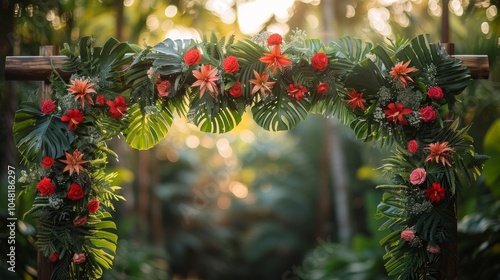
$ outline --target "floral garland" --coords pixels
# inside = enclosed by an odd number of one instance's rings
[[[455,200],[458,189],[473,182],[480,173],[481,162],[475,156],[471,138],[467,134],[467,128],[459,129],[450,112],[456,96],[467,86],[470,79],[467,69],[457,60],[449,56],[440,45],[429,44],[425,35],[411,40],[398,39],[385,48],[349,38],[342,38],[325,46],[317,39],[307,39],[302,31],[294,31],[287,42],[280,34],[262,33],[252,39],[235,42],[233,37],[219,39],[214,35],[199,42],[191,40],[166,40],[152,47],[141,48],[111,39],[102,47],[94,47],[90,38],[82,38],[78,50],[63,49],[69,59],[63,70],[73,74],[68,84],[55,73],[51,78],[54,89],[50,99],[38,104],[25,102],[16,114],[14,129],[16,143],[25,162],[32,169],[22,177],[30,193],[36,186],[36,198],[29,214],[38,220],[38,246],[45,256],[56,264],[52,279],[100,278],[103,269],[111,268],[117,243],[116,228],[108,211],[113,209],[112,200],[124,199],[115,192],[119,189],[111,184],[114,175],[104,172],[108,155],[117,156],[106,147],[105,141],[122,132],[132,148],[149,149],[165,137],[176,113],[194,123],[204,132],[225,133],[238,124],[246,108],[250,108],[255,122],[267,130],[290,130],[311,113],[319,113],[327,117],[338,115],[342,122],[351,126],[358,138],[397,148],[394,154],[385,161],[382,169],[395,184],[378,186],[385,190],[377,215],[386,220],[381,229],[391,231],[380,243],[388,249],[385,258],[388,274],[402,279],[443,278],[449,274],[441,268],[443,259],[457,259],[449,245],[456,242]]]

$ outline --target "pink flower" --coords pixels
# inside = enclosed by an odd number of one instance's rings
[[[440,246],[436,245],[428,245],[427,247],[427,251],[432,254],[438,254],[442,251],[441,250]]]
[[[413,154],[417,152],[419,148],[418,142],[415,140],[410,140],[408,143],[408,144],[407,148],[409,152]]]
[[[41,108],[43,113],[46,114],[50,114],[54,112],[56,108],[55,103],[55,102],[50,100],[46,100],[42,102]]]
[[[431,121],[436,120],[436,113],[432,106],[428,106],[421,108],[419,112],[421,117],[424,122],[428,122]]]
[[[169,88],[171,85],[170,81],[166,80],[162,80],[162,81],[156,84],[156,87],[158,92],[158,96],[163,97],[167,97],[169,94]]]
[[[415,237],[415,230],[412,228],[407,228],[401,232],[401,238],[408,242],[412,241]]]
[[[78,216],[74,218],[73,222],[73,226],[76,227],[84,226],[87,222],[87,217],[86,215],[82,217],[80,217]]]
[[[434,86],[429,89],[427,93],[428,97],[438,100],[444,97],[444,94],[441,88],[437,86]]]
[[[415,185],[419,185],[425,182],[426,178],[426,173],[425,169],[421,168],[417,168],[413,170],[410,175],[410,180],[411,184]]]
[[[80,254],[75,253],[72,260],[73,260],[73,262],[77,264],[81,264],[81,263],[85,262],[86,258],[86,257],[84,253],[80,253]]]

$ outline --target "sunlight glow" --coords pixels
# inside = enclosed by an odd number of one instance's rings
[[[498,12],[497,7],[498,6],[493,5],[489,7],[486,11],[486,15],[488,19],[488,20],[492,21],[496,17]]]
[[[200,145],[200,141],[198,137],[194,135],[191,135],[186,138],[186,146],[192,149],[196,148]]]
[[[169,5],[165,10],[164,14],[166,15],[164,16],[171,18],[175,17],[176,13],[177,15],[178,9],[176,5]]]
[[[239,198],[245,198],[248,194],[248,187],[242,183],[241,182],[237,182],[235,181],[236,182],[231,182],[229,186],[230,191],[234,194],[233,195]]]
[[[487,22],[483,22],[481,25],[481,29],[482,33],[487,34],[489,33],[490,29],[489,23]]]
[[[254,0],[256,1],[240,2],[237,3],[237,17],[241,32],[248,35],[254,35],[262,29],[263,24],[274,16],[275,16],[276,20],[283,22],[288,20],[291,15],[289,10],[293,7],[294,0],[275,0],[271,1],[267,0]]]

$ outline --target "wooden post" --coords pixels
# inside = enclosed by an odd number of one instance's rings
[[[40,250],[37,250],[37,275],[39,280],[48,280],[51,278],[52,272],[54,268],[54,263],[52,262],[46,257],[43,254]],[[49,95],[52,89],[50,83],[47,81],[39,81],[39,99],[41,103],[41,101],[49,99]],[[39,50],[40,56],[47,57],[59,54],[59,47],[50,45],[52,46],[40,46]],[[50,76],[46,76],[47,78]]]

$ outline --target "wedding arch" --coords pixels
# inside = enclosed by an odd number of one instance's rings
[[[472,139],[453,113],[456,98],[469,84],[471,77],[469,69],[458,59],[449,55],[441,44],[430,43],[426,35],[420,35],[410,40],[399,38],[384,46],[346,37],[324,44],[316,39],[306,39],[303,32],[297,31],[285,38],[278,34],[262,33],[251,39],[235,41],[233,36],[219,38],[215,35],[204,37],[201,41],[168,39],[155,45],[143,48],[110,38],[102,47],[95,46],[91,37],[82,37],[77,48],[66,47],[61,51],[67,58],[55,68],[55,60],[50,60],[52,66],[50,98],[40,103],[23,102],[15,115],[14,138],[25,165],[29,167],[25,192],[36,192],[36,197],[28,214],[38,220],[37,243],[40,252],[54,264],[51,279],[99,279],[104,269],[111,269],[117,245],[116,227],[111,215],[114,201],[122,199],[112,181],[116,174],[104,172],[109,157],[118,156],[106,146],[106,141],[119,134],[123,134],[128,144],[135,149],[149,149],[166,136],[175,115],[188,119],[202,131],[212,133],[225,133],[237,126],[245,112],[249,111],[258,125],[269,131],[290,130],[311,114],[320,114],[326,117],[337,116],[342,123],[350,126],[359,139],[393,149],[392,155],[385,159],[381,169],[393,183],[376,187],[385,190],[377,210],[377,218],[385,220],[380,229],[388,233],[379,243],[387,249],[384,259],[388,275],[400,279],[446,279],[452,277],[457,263],[456,198],[461,189],[472,184],[480,174],[484,158],[475,154]]]

